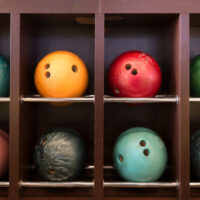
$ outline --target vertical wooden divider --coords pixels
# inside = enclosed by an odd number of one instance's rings
[[[180,183],[179,189],[179,193],[178,195],[180,200],[188,200],[190,196],[190,185],[189,187],[190,179],[190,161],[189,157],[190,153],[190,137],[189,128],[190,124],[189,107],[189,57],[189,46],[190,48],[189,39],[189,31],[190,27],[189,22],[189,14],[180,14],[179,21],[179,60],[178,58],[179,66],[179,74],[178,95],[180,99],[178,107],[178,122],[179,154],[179,164],[178,169],[179,185]]]
[[[12,13],[11,16],[11,26],[10,31],[11,29],[10,40],[11,38],[10,45],[11,43],[10,50],[11,59],[10,66],[10,119],[10,123],[9,128],[10,132],[9,138],[10,136],[9,147],[9,157],[10,155],[9,164],[9,180],[10,184],[9,189],[9,200],[15,200],[19,199],[19,131],[20,109],[20,98],[19,100],[20,93],[19,82],[20,78],[19,76],[20,68],[19,70],[20,64],[20,14],[16,13]]]
[[[94,167],[95,165],[94,174],[94,199],[97,200],[102,200],[103,198],[103,176],[104,154],[104,14],[95,14],[95,112],[94,117],[95,115],[94,136]]]

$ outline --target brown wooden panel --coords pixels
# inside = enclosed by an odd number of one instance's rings
[[[12,14],[11,17],[11,60],[10,58],[11,63],[10,72],[11,76],[10,83],[10,99],[11,97],[10,104],[10,124],[9,131],[10,129],[9,151],[9,179],[10,183],[9,190],[9,199],[17,200],[19,196],[19,188],[18,184],[19,180],[19,116],[20,112],[19,109],[20,105],[19,98],[20,93],[19,86],[19,79],[20,53],[19,55],[20,49],[20,15],[18,14]]]
[[[189,12],[196,13],[200,12],[199,4],[199,0],[181,0],[183,1],[177,0],[170,1],[160,0],[140,0],[139,2],[136,0],[88,0],[83,1],[81,0],[75,0],[77,1],[69,0],[68,1],[62,0],[57,1],[55,0],[41,0],[43,1],[38,0],[34,1],[30,0],[18,0],[20,1],[12,0],[0,0],[0,12],[5,13],[13,12],[30,13],[93,13],[97,13],[100,9],[100,12],[111,13],[170,13]]]
[[[16,12],[25,13],[94,13],[98,11],[98,0],[83,0],[85,1],[79,0],[75,0],[77,1],[71,0],[58,0],[60,1],[54,0],[34,0],[36,1],[28,0],[20,0],[18,1],[12,0],[12,5],[11,3],[12,9],[12,11]],[[6,9],[5,7],[4,10]]]
[[[1,197],[0,196],[1,200],[8,200],[8,197]]]
[[[0,13],[10,13],[12,9],[12,0],[0,0]]]
[[[103,157],[104,125],[104,102],[103,98],[104,92],[104,76],[103,78],[104,72],[104,15],[102,14],[96,14],[95,17],[95,114],[94,135],[94,161],[95,165],[94,176],[95,185],[94,192],[94,199],[99,200],[103,199]]]
[[[70,198],[64,197],[21,197],[20,200],[90,200],[94,199],[90,197],[68,197]]]
[[[104,200],[175,200],[176,198],[167,197],[165,198],[166,197],[162,197],[156,198],[157,197],[150,198],[152,197],[145,197],[147,198],[143,197],[119,197],[115,196],[117,197],[105,197]]]
[[[190,190],[189,186],[190,176],[190,172],[189,174],[190,168],[190,159],[189,161],[190,150],[189,146],[190,146],[189,113],[189,75],[188,77],[189,71],[189,15],[187,14],[182,14],[180,15],[179,24],[179,37],[178,35],[179,40],[180,50],[179,54],[177,52],[177,56],[179,55],[179,77],[178,94],[180,98],[180,103],[178,107],[179,117],[178,115],[179,121],[177,125],[178,126],[179,126],[179,152],[180,150],[179,157],[179,175],[180,185],[181,183],[179,190],[179,199],[184,200],[188,199],[190,194],[189,192]]]
[[[100,9],[101,12],[106,13],[180,13],[178,12],[185,13],[190,13],[188,12],[196,13],[200,12],[199,4],[199,0],[189,0],[191,1],[185,0],[175,0],[171,1],[159,0],[139,0],[141,1],[135,0],[123,0],[125,1],[119,0],[101,0]]]

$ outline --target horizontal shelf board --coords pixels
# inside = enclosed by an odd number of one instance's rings
[[[85,170],[94,170],[94,165],[89,165],[85,167]],[[102,168],[106,169],[114,169],[113,166],[109,165],[107,165]],[[32,165],[28,167],[29,169],[33,170],[36,168],[34,167],[36,166]]]
[[[119,188],[174,188],[178,187],[178,183],[176,182],[104,182],[104,187]]]
[[[10,102],[10,97],[0,97],[0,102]]]
[[[170,96],[158,95],[154,97],[148,98],[138,98],[120,97],[114,97],[105,95],[104,98],[104,102],[107,103],[177,103],[178,105],[178,97],[176,96]],[[67,98],[52,98],[42,97],[38,95],[35,95],[31,96],[21,96],[21,102],[44,102],[65,103],[75,103],[94,102],[95,100],[95,99],[94,95],[84,96],[85,97]]]
[[[178,96],[159,95],[158,95],[154,97],[142,98],[137,98],[123,97],[119,97],[105,96],[104,98],[104,102],[107,103],[112,103],[110,102],[117,103],[174,103],[178,104]]]
[[[190,187],[193,188],[200,188],[200,182],[190,182]]]
[[[86,188],[90,187],[94,187],[94,182],[90,181],[92,182],[85,181],[69,182],[31,182],[21,181],[20,184],[21,187],[36,187],[53,188],[68,188],[72,187],[81,188],[86,187]]]
[[[200,104],[200,98],[196,97],[190,97],[189,100],[191,102],[199,102]]]
[[[0,181],[0,187],[9,187],[9,182],[7,181]]]
[[[47,102],[62,103],[76,103],[74,102],[79,103],[90,102],[94,102],[95,100],[94,95],[90,95],[82,97],[70,98],[52,98],[42,97],[38,95],[35,95],[31,96],[21,96],[21,102],[45,102],[43,103]]]
[[[107,165],[109,166],[105,165],[107,166],[103,166],[103,169],[114,169],[113,166]],[[94,166],[92,165],[90,165],[85,168],[86,169],[94,169]]]

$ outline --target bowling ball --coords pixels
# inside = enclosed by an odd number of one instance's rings
[[[200,130],[196,131],[193,135],[192,133],[190,144],[190,152],[191,168],[191,175],[195,178],[200,180]]]
[[[44,97],[62,98],[73,97],[78,97],[84,94],[88,84],[88,72],[86,66],[79,56],[71,52],[65,51],[55,51],[45,56],[38,64],[35,71],[34,79],[36,88],[39,94]]]
[[[78,178],[84,167],[86,162],[86,148],[84,143],[76,131],[68,128],[56,128],[49,131],[44,135],[40,138],[35,149],[34,156],[34,163],[41,176],[46,180],[51,181],[67,181],[74,180]]]
[[[0,97],[5,97],[9,95],[9,88],[10,76],[10,72],[9,63],[7,59],[1,55],[0,56]]]
[[[160,137],[156,133],[149,129],[141,127],[136,127],[127,130],[120,135],[117,140],[115,144],[113,153],[114,163],[115,167],[119,174],[123,179],[127,181],[140,182],[148,182],[155,181],[160,178],[164,171],[166,166],[167,160],[167,151],[164,143]]]
[[[8,134],[4,131],[0,129],[0,177],[4,176],[5,174],[8,170],[9,154],[9,138]]]
[[[195,57],[192,61],[190,65],[190,83],[191,95],[196,97],[200,97],[200,55],[199,55]]]
[[[151,97],[155,96],[159,89],[161,84],[162,77],[160,68],[157,62],[149,55],[143,52],[139,51],[129,51],[122,54],[115,59],[112,64],[109,71],[109,83],[111,91],[114,96],[123,97]]]

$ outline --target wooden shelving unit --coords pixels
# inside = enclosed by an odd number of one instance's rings
[[[200,183],[190,179],[190,134],[200,127],[199,98],[190,98],[189,85],[189,64],[191,59],[200,52],[200,8],[198,0],[176,0],[170,1],[160,0],[40,0],[0,0],[0,53],[10,59],[10,96],[6,98],[0,98],[0,128],[4,129],[9,132],[10,139],[9,154],[9,175],[0,181],[0,200],[11,200],[111,200],[176,200],[200,199]],[[133,126],[143,126],[153,129],[162,137],[168,149],[169,157],[167,169],[159,181],[151,183],[136,183],[124,182],[113,167],[112,156],[112,150],[116,139],[121,132]],[[80,132],[87,142],[88,150],[88,165],[79,180],[72,182],[64,182],[60,183],[46,182],[39,177],[32,167],[33,152],[37,139],[47,130],[56,126],[67,126],[75,129]],[[90,80],[88,89],[84,97],[67,99],[43,98],[37,95],[33,82],[34,69],[38,61],[49,52],[62,49],[71,51],[79,55],[85,62],[88,68]],[[158,96],[151,98],[115,98],[111,96],[107,82],[107,73],[112,60],[122,52],[135,49],[145,51],[154,57],[158,62],[162,70],[163,80]],[[93,18],[94,24],[81,24],[77,22],[77,17]],[[49,102],[73,102],[70,106],[61,107],[49,104]],[[134,106],[127,105],[127,103],[140,103],[140,105]]]

